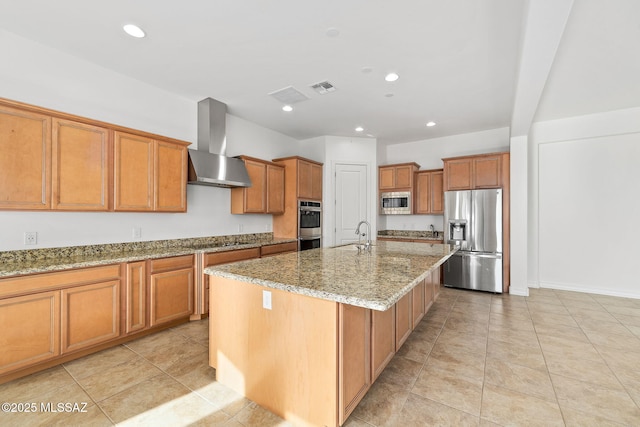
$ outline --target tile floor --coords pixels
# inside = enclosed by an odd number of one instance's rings
[[[347,421],[347,427],[466,425],[499,426],[597,426],[640,425],[640,300],[635,300],[562,291],[532,289],[528,298],[444,289],[440,297]],[[87,402],[86,413],[0,413],[0,426],[57,425],[105,426],[114,425],[184,426],[188,425],[261,426],[289,426],[285,421],[216,382],[214,372],[207,364],[207,321],[200,321],[179,326],[0,386],[0,402]]]

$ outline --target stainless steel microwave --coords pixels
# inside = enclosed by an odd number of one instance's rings
[[[411,192],[407,191],[405,192],[384,192],[380,193],[380,214],[412,214],[412,201]]]

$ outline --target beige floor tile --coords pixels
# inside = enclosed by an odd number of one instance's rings
[[[103,371],[77,380],[94,401],[99,402],[126,389],[161,373],[161,371],[143,358],[139,357],[128,362],[108,368]]]
[[[481,304],[490,305],[492,300],[492,294],[488,293],[471,291],[466,291],[462,290],[459,294],[456,302],[468,302],[476,304]]]
[[[205,350],[187,358],[183,358],[176,361],[171,365],[167,367],[164,371],[185,386],[192,390],[197,390],[210,384],[215,382],[215,369],[209,366],[208,351]]]
[[[572,316],[545,312],[534,312],[530,314],[533,321],[535,327],[540,325],[553,327],[557,325],[562,325],[566,326],[579,327],[575,321]]]
[[[602,360],[600,355],[595,348],[590,342],[576,341],[558,337],[538,334],[538,338],[543,351],[545,354],[551,352],[563,355],[567,358],[574,359],[580,359],[600,361]]]
[[[601,295],[595,295],[594,293],[593,298],[603,305],[608,306],[624,307],[635,308],[640,308],[640,299],[617,297],[613,296]]]
[[[554,290],[554,294],[561,300],[565,303],[567,301],[577,301],[594,302],[596,301],[591,294],[572,291]]]
[[[427,363],[421,373],[412,390],[413,393],[468,413],[474,416],[479,416],[480,412],[482,397],[482,380],[475,380],[468,377],[463,377],[451,371],[447,372],[439,369]]]
[[[39,395],[47,393],[75,383],[73,379],[65,369],[61,366],[57,366],[38,373],[34,374],[0,385],[0,392],[3,402],[28,402]]]
[[[564,407],[566,408],[562,408],[563,418],[564,418],[566,427],[615,427],[624,426],[625,424],[603,418],[592,414],[588,414],[581,411]]]
[[[622,390],[622,386],[615,375],[603,359],[597,360],[572,357],[567,357],[566,353],[558,353],[551,351],[546,351],[544,354],[548,369],[550,373],[598,385],[604,387],[613,389]]]
[[[389,382],[402,387],[407,390],[411,389],[417,379],[420,372],[423,366],[423,363],[408,359],[396,354],[378,378],[378,381],[382,381]]]
[[[565,307],[564,305],[551,304],[544,302],[535,301],[533,302],[529,302],[527,303],[529,311],[532,315],[538,313],[542,314],[547,313],[562,315],[570,315],[569,311]]]
[[[118,346],[66,363],[63,366],[74,378],[79,379],[98,373],[104,370],[117,365],[128,362],[139,356],[125,346]]]
[[[218,410],[221,410],[230,416],[234,416],[251,403],[251,401],[235,391],[217,382],[213,382],[197,389],[195,392],[206,399],[210,403]]]
[[[482,381],[484,377],[485,362],[486,358],[484,353],[470,353],[453,350],[449,347],[445,346],[440,346],[432,351],[428,358],[425,366],[431,369],[438,369],[442,371],[469,378],[473,380]]]
[[[485,384],[490,384],[510,390],[554,402],[556,399],[552,384],[548,372],[510,363],[505,361],[488,357],[486,361],[485,374]]]
[[[596,344],[595,348],[607,364],[617,376],[619,372],[630,371],[637,371],[640,364],[640,353],[628,351],[622,351],[597,345]]]
[[[500,327],[517,330],[530,331],[535,331],[534,325],[530,317],[531,316],[515,316],[507,315],[496,313],[491,313],[489,321],[489,327]]]
[[[585,413],[599,416],[613,421],[622,422],[631,425],[640,425],[640,409],[634,402],[626,392],[607,388],[553,374],[551,374],[552,381],[561,408],[567,408],[581,411]]]
[[[467,426],[471,427],[479,425],[479,418],[470,414],[422,397],[412,393],[409,396],[402,410],[392,419],[384,425],[391,426]]]
[[[127,344],[127,346],[150,362],[161,369],[165,369],[170,366],[178,360],[195,356],[203,351],[208,349],[204,345],[198,344],[192,340],[182,335],[169,330],[168,332],[161,337],[154,335]]]
[[[541,306],[548,305],[553,305],[561,307],[564,307],[562,301],[556,296],[552,294],[548,295],[541,295],[539,296],[535,295],[531,295],[525,298],[528,306],[531,307],[532,304],[536,304]]]
[[[626,330],[626,334],[622,334],[601,332],[585,331],[586,335],[593,344],[599,346],[628,351],[636,352],[640,353],[640,339],[630,332],[631,331]]]
[[[491,310],[491,304],[483,303],[476,303],[468,301],[457,301],[453,306],[452,313],[461,313],[474,315],[475,317],[479,317],[483,316],[488,317],[488,315]]]
[[[539,369],[546,370],[546,367],[542,352],[539,347],[537,348],[519,343],[507,343],[494,339],[490,337],[488,343],[488,348],[487,355],[494,358],[516,364],[529,367],[533,369]]]
[[[104,427],[114,425],[104,413],[95,405],[84,407],[80,405],[76,407],[70,406],[71,411],[65,412],[64,408],[58,411],[57,403],[52,406],[57,412],[43,410],[39,407],[41,402],[37,402],[38,411],[30,413],[8,413],[0,412],[0,426],[12,426],[28,427],[33,426],[75,426]]]
[[[555,326],[546,324],[538,324],[535,328],[535,332],[539,335],[543,335],[555,337],[563,339],[582,342],[586,343],[590,343],[589,339],[588,339],[583,330],[579,327],[568,326],[560,325]]]
[[[438,326],[439,327],[435,326],[431,323],[427,322],[423,320],[417,325],[412,334],[418,336],[425,341],[434,342],[440,334],[442,330],[442,325]]]
[[[493,339],[505,342],[518,343],[536,348],[536,349],[540,348],[537,335],[534,331],[529,331],[519,330],[502,327],[491,326],[489,330],[489,336]]]
[[[112,422],[97,405],[94,405],[87,407],[86,412],[75,412],[65,413],[45,423],[47,427],[67,427],[71,426],[94,427],[105,427],[114,425]]]
[[[452,351],[469,352],[477,354],[485,354],[487,346],[487,335],[464,331],[444,329],[436,341],[436,346],[440,348],[444,346],[448,347]]]
[[[516,305],[518,306],[492,304],[490,312],[493,314],[498,314],[506,316],[510,316],[512,318],[520,318],[530,320],[529,308],[525,305]]]
[[[580,327],[585,333],[592,332],[609,334],[622,335],[630,336],[630,331],[628,327],[619,322],[614,318],[613,321],[596,320],[590,319],[581,318],[577,317],[576,320]]]
[[[616,314],[621,315],[637,317],[640,317],[640,307],[636,306],[632,307],[624,305],[615,305],[603,304],[603,305],[607,311],[615,316]]]
[[[376,381],[369,390],[355,409],[351,416],[375,426],[382,426],[386,424],[398,414],[399,414],[409,395],[409,391],[402,387],[395,384],[383,381]]]
[[[373,425],[357,418],[355,416],[351,415],[343,425],[343,427],[374,427]]]
[[[434,341],[428,341],[413,333],[405,342],[396,354],[396,357],[401,357],[420,363],[421,365],[425,362],[435,343]]]
[[[199,341],[208,336],[209,327],[209,323],[208,319],[203,319],[198,321],[188,322],[172,328],[173,331],[195,340]]]
[[[203,418],[216,415],[220,423],[227,421],[229,416],[211,405],[198,395],[192,393],[185,387],[169,377],[164,375],[159,375],[129,388],[99,403],[104,412],[114,421],[120,425],[187,426]]]
[[[585,300],[565,299],[561,299],[564,306],[571,312],[572,309],[577,309],[595,311],[606,311],[601,304],[594,300]]]
[[[454,317],[450,316],[447,320],[442,331],[446,331],[481,336],[486,338],[488,334],[488,320],[478,321],[471,319],[465,319],[458,317]]]
[[[557,403],[535,397],[492,385],[488,384],[483,389],[481,418],[505,426],[564,426],[563,418]]]
[[[618,322],[617,319],[603,308],[597,309],[588,309],[580,307],[581,308],[571,307],[567,307],[568,312],[572,315],[572,317],[580,323],[581,320],[589,321],[590,320],[594,321],[611,322]]]
[[[622,314],[616,313],[612,313],[615,318],[624,325],[639,326],[640,326],[640,316],[633,316]]]
[[[625,327],[637,337],[640,338],[640,326],[635,326],[629,325]]]

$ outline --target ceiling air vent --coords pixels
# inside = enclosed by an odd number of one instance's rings
[[[315,90],[318,93],[322,95],[332,92],[336,90],[334,86],[329,82],[328,81],[324,81],[322,82],[316,83],[312,85],[311,84],[311,88]]]
[[[269,95],[273,97],[279,101],[284,104],[290,105],[298,102],[305,101],[309,99],[309,97],[296,89],[292,86],[291,86],[269,93]]]

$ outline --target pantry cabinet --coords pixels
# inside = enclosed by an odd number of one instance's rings
[[[444,214],[444,208],[443,169],[418,171],[415,176],[415,194],[414,199],[415,201],[414,214]]]
[[[37,210],[50,209],[51,181],[51,118],[45,115],[6,106],[0,104],[0,171],[0,209],[12,209]]]
[[[414,175],[420,167],[417,163],[405,163],[401,164],[379,166],[379,178],[378,185],[380,191],[412,190],[414,185]]]
[[[284,211],[284,167],[280,165],[267,161],[246,156],[239,156],[244,161],[250,179],[252,184],[251,187],[237,187],[231,189],[231,214],[257,213],[266,214],[282,214]]]

